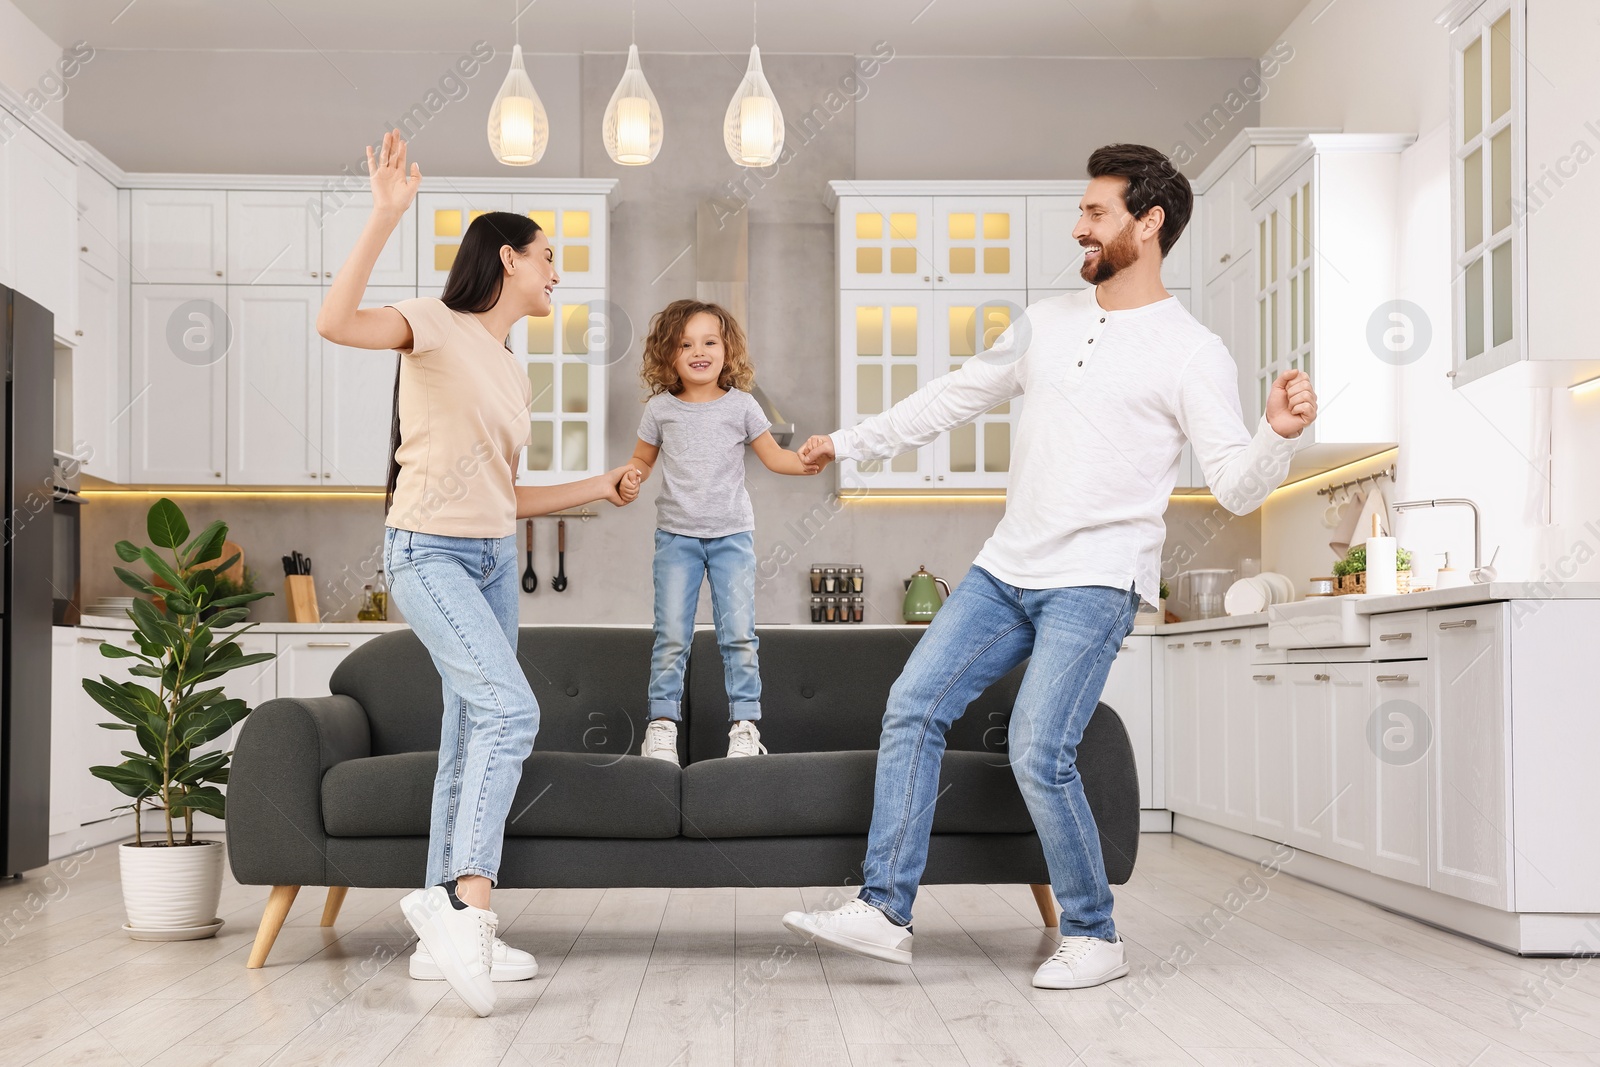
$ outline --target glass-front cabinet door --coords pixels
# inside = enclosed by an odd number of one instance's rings
[[[497,193],[491,194],[445,192],[437,193],[419,192],[415,198],[418,230],[417,285],[422,286],[444,286],[467,228],[475,218],[491,210],[514,211],[511,195]]]
[[[885,411],[927,383],[934,367],[936,320],[933,295],[930,291],[840,292],[840,421],[846,428]],[[840,464],[840,489],[928,489],[934,486],[935,445],[931,444],[888,460]]]
[[[837,208],[839,286],[843,289],[910,289],[932,286],[935,272],[933,198],[911,196],[841,196]]]
[[[1452,33],[1453,57],[1453,208],[1455,380],[1458,385],[1522,358],[1522,239],[1513,191],[1524,188],[1525,154],[1522,123],[1524,87],[1520,60],[1525,32],[1523,4],[1487,3]]]
[[[530,435],[517,478],[518,484],[550,484],[601,473],[605,468],[605,371],[612,324],[607,321],[607,305],[600,291],[562,288],[556,289],[551,316],[524,318],[513,326],[510,343],[513,353],[525,362],[531,394],[529,409]]]
[[[1026,196],[943,196],[934,198],[934,281],[937,288],[1000,290],[1022,290],[1028,286],[1025,236],[1028,217]]]
[[[1313,160],[1301,167],[1260,204],[1256,212],[1256,367],[1251,394],[1242,398],[1249,425],[1253,426],[1264,412],[1268,395],[1277,376],[1287,370],[1302,370],[1314,378],[1315,335],[1316,213]]]
[[[561,285],[570,288],[603,288],[606,283],[606,221],[605,198],[601,196],[520,194],[513,196],[514,209],[534,220],[545,232],[553,251]]]
[[[936,440],[934,484],[941,489],[1005,489],[1022,401],[1020,397],[1000,404],[969,423],[946,433]],[[971,359],[983,359],[1003,333],[1022,317],[1027,294],[1021,290],[995,293],[942,292],[936,295],[934,314],[934,370],[937,375],[957,372]]]

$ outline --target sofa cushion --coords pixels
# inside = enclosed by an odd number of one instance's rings
[[[638,756],[600,757],[576,753],[535,751],[525,762],[506,828],[507,837],[668,838],[679,834],[680,769],[667,762]],[[332,766],[322,780],[323,819],[327,833],[336,837],[428,836],[437,753],[410,752],[355,759]]]
[[[518,656],[540,707],[541,720],[534,751],[616,756],[638,753],[647,717],[647,694],[653,633],[650,627],[524,625],[519,629]],[[337,666],[330,680],[331,692],[353,696],[369,714],[373,755],[420,751],[437,752],[440,737],[443,700],[440,678],[427,650],[410,628],[381,635],[356,649]],[[687,754],[687,738],[680,738],[680,760]]]
[[[758,628],[763,717],[760,724],[763,742],[774,753],[876,750],[890,690],[927,628],[915,626],[862,629],[850,626],[808,628],[776,626]],[[688,751],[690,762],[721,757],[726,752],[729,709],[722,663],[714,632],[700,631],[693,640],[686,687],[690,706]],[[1004,761],[1008,718],[1026,665],[1017,667],[978,696],[947,734],[948,750],[991,753]]]
[[[782,753],[752,758],[703,760],[683,769],[683,835],[705,838],[865,834],[871,822],[877,751]],[[934,814],[933,833],[1027,833],[1034,828],[1006,758],[971,752],[947,752],[941,766],[939,796]]]

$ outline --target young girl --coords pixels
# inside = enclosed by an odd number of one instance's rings
[[[632,461],[642,482],[660,459],[665,470],[662,489],[658,496],[654,562],[655,636],[649,692],[649,721],[641,754],[677,763],[677,734],[686,663],[702,581],[709,575],[714,618],[730,706],[729,758],[765,754],[758,732],[761,688],[755,636],[753,510],[744,482],[744,448],[749,445],[767,468],[781,474],[810,475],[821,469],[778,445],[768,430],[770,423],[749,391],[754,376],[741,327],[724,308],[711,303],[680,299],[655,315],[646,341],[641,376],[650,391]]]
[[[519,317],[551,315],[551,289],[559,281],[546,235],[527,216],[493,211],[473,220],[462,241],[441,298],[409,299],[380,309],[357,309],[377,256],[416,194],[421,171],[406,168],[406,148],[398,130],[386,135],[377,159],[367,152],[374,206],[361,236],[331,285],[318,317],[318,333],[336,343],[357,348],[400,351],[386,507],[384,558],[394,601],[429,652],[442,680],[444,711],[440,755],[433,796],[426,886],[404,897],[401,908],[422,942],[411,962],[412,977],[445,978],[479,1016],[490,1014],[496,1000],[493,982],[534,977],[534,958],[499,941],[489,895],[498,871],[508,810],[539,725],[539,709],[518,659],[518,573],[515,520],[605,498],[619,507],[637,496],[637,472],[626,466],[587,480],[540,488],[514,485],[519,455],[529,436],[530,381],[503,341]]]

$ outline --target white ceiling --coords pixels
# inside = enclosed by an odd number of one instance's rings
[[[877,41],[888,41],[898,56],[1252,57],[1262,55],[1309,0],[767,0],[759,5],[759,44],[771,52],[869,53]],[[608,52],[626,50],[630,0],[130,0],[15,0],[16,5],[58,44],[86,41],[95,48],[147,50],[452,51],[481,38],[501,47],[511,42],[513,14],[521,8],[521,40],[526,51],[547,53]],[[643,52],[743,51],[749,47],[751,30],[751,0],[643,0],[638,5],[638,41]]]

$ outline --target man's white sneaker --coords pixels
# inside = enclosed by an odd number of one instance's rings
[[[663,760],[678,765],[677,738],[677,724],[671,719],[654,719],[648,724],[645,737],[640,751],[642,756]]]
[[[498,917],[492,911],[470,907],[455,908],[443,886],[432,886],[409,894],[400,901],[403,913],[447,982],[479,1017],[488,1016],[497,1001],[490,972]]]
[[[513,982],[534,979],[538,971],[536,960],[532,954],[510,946],[496,936],[493,943],[493,953],[490,974],[492,982]],[[423,981],[444,981],[444,975],[424,943],[419,942],[409,961],[409,974],[412,979]]]
[[[729,732],[729,743],[726,755],[730,758],[767,754],[767,749],[760,741],[760,734],[753,721],[741,720],[734,723]]]
[[[886,962],[907,965],[911,964],[913,939],[910,927],[903,927],[894,923],[879,909],[858,898],[836,909],[810,912],[793,911],[783,915],[782,924],[791,931],[829,945]]]
[[[1032,981],[1033,987],[1049,989],[1075,989],[1096,986],[1126,975],[1129,969],[1125,956],[1124,944],[1121,940],[1111,941],[1090,937],[1063,937],[1057,951],[1037,969]]]

